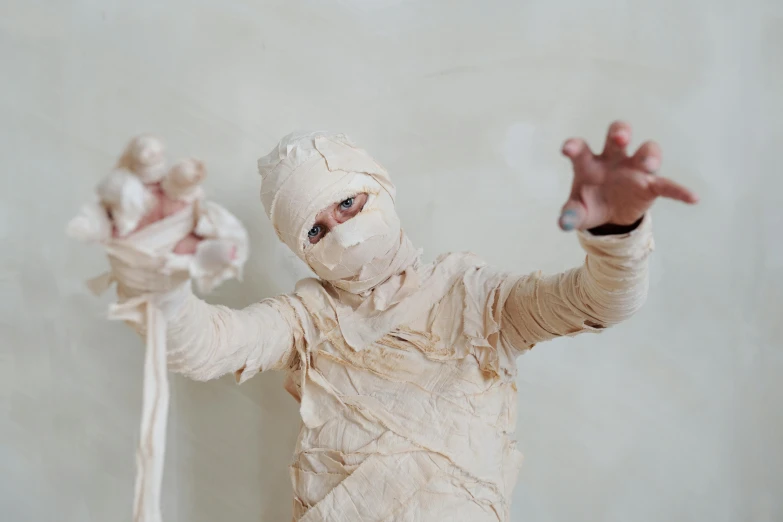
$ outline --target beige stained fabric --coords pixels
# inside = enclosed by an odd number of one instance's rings
[[[387,194],[393,203],[394,188],[384,170],[342,135],[316,133],[290,136],[258,164],[263,177],[262,199],[279,236],[322,277],[300,281],[293,293],[268,299],[239,311],[206,304],[191,293],[188,284],[171,285],[171,290],[157,296],[166,329],[169,369],[203,381],[233,372],[240,383],[267,369],[287,372],[287,389],[299,402],[302,424],[291,467],[295,521],[508,521],[511,495],[522,459],[513,439],[516,422],[516,357],[535,344],[554,337],[604,329],[623,320],[642,306],[647,290],[647,258],[653,247],[650,216],[630,234],[598,237],[577,234],[586,254],[584,265],[562,274],[518,276],[497,271],[472,254],[450,253],[424,265],[380,196]],[[361,220],[352,228],[338,232],[330,253],[307,246],[304,236],[318,210],[350,195],[358,186],[377,196],[370,208],[382,220]],[[322,262],[336,252],[351,257],[356,238],[376,234],[384,239],[378,242],[378,258],[360,252],[363,263],[337,263],[335,272]]]

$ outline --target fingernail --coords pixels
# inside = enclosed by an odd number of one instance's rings
[[[566,231],[570,231],[574,229],[578,220],[578,214],[573,210],[567,210],[562,213],[560,220],[560,224],[562,229]]]
[[[622,146],[626,145],[630,138],[629,134],[627,130],[620,130],[615,132],[613,137],[617,144]]]
[[[660,166],[660,162],[658,158],[652,157],[646,157],[643,162],[646,169],[651,172],[655,172]]]

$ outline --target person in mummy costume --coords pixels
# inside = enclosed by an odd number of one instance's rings
[[[167,369],[204,382],[232,372],[240,384],[261,372],[275,370],[287,373],[286,388],[297,400],[302,422],[290,468],[294,521],[508,521],[509,504],[522,460],[513,438],[516,426],[516,368],[518,356],[544,340],[602,330],[622,322],[641,308],[648,290],[648,258],[653,248],[650,208],[659,196],[693,204],[697,196],[671,180],[655,175],[662,161],[659,146],[649,141],[629,156],[630,127],[621,121],[611,124],[602,153],[594,154],[582,139],[568,139],[561,150],[573,164],[573,186],[558,222],[563,231],[574,231],[586,255],[583,264],[560,274],[512,274],[495,269],[470,253],[448,253],[427,264],[405,233],[395,209],[395,188],[385,168],[341,133],[321,132],[290,134],[258,162],[263,206],[280,240],[318,276],[301,280],[291,293],[268,298],[241,310],[208,304],[191,292],[192,280],[206,291],[228,277],[237,276],[247,255],[247,237],[240,223],[220,206],[207,202],[197,184],[204,178],[203,164],[189,159],[165,171],[160,143],[150,138],[136,139],[120,160],[117,171],[99,186],[99,201],[73,221],[68,231],[78,237],[104,243],[112,270],[91,283],[99,291],[116,282],[118,298],[111,316],[131,323],[152,345],[165,346]],[[136,520],[153,520],[160,515],[144,515],[144,490],[148,503],[160,484],[161,464],[145,464],[143,455],[139,465],[153,485],[137,485]],[[153,439],[165,431],[149,413],[141,427]],[[154,377],[145,380],[145,388],[155,389]]]

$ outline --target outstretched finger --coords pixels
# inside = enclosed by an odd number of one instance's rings
[[[669,179],[661,177],[650,178],[650,183],[649,187],[653,195],[657,197],[663,197],[679,201],[690,204],[694,204],[698,202],[698,196],[693,192],[687,188]]]
[[[611,160],[620,160],[626,157],[626,148],[629,144],[631,140],[631,128],[629,124],[621,121],[615,121],[610,126],[608,130],[606,140],[602,154],[602,157]]]
[[[660,146],[656,143],[652,141],[647,141],[641,145],[634,155],[629,159],[629,166],[635,170],[639,170],[651,174],[657,172],[660,168],[662,161],[662,155]]]
[[[594,157],[594,155],[585,141],[579,138],[571,138],[566,141],[561,149],[563,154],[571,160],[575,173],[584,172],[588,170]]]

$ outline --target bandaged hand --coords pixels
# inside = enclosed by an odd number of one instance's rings
[[[128,231],[122,230],[118,225],[117,213],[121,213],[122,209],[116,209],[120,212],[112,212],[109,208],[110,214],[116,214],[112,216],[112,238],[119,238],[125,237],[139,231],[180,211],[187,207],[191,203],[185,200],[178,199],[164,191],[161,181],[144,185],[152,201],[144,214],[140,216],[134,227]],[[193,231],[174,246],[173,252],[182,255],[191,255],[195,253],[198,245],[203,239]]]
[[[587,230],[607,225],[630,226],[639,221],[659,197],[669,198],[689,204],[694,204],[699,200],[693,192],[669,179],[655,175],[661,165],[662,159],[660,146],[651,140],[643,143],[632,156],[625,151],[631,140],[631,127],[625,122],[613,122],[609,128],[603,151],[599,154],[594,154],[584,140],[577,138],[568,139],[563,145],[562,153],[571,160],[574,172],[573,186],[569,197],[562,210],[558,225],[564,230]]]
[[[165,162],[163,143],[151,136],[140,136],[133,139],[122,154],[115,168],[98,183],[95,200],[82,208],[81,212],[68,225],[67,234],[83,241],[103,243],[113,268],[110,274],[93,289],[99,292],[111,281],[116,281],[129,296],[145,293],[165,293],[192,277],[202,291],[207,292],[226,279],[239,276],[247,251],[247,234],[239,221],[219,205],[206,201],[201,184],[207,175],[203,162],[188,158],[169,166]]]

